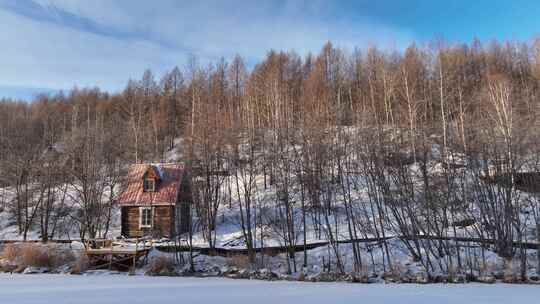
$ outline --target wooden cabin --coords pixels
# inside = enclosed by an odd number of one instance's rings
[[[149,236],[155,238],[160,238],[164,237],[171,238],[188,231],[190,223],[190,211],[192,200],[189,184],[189,177],[182,165],[174,164],[138,164],[130,166],[123,186],[123,190],[115,202],[121,209],[121,235],[130,238]]]

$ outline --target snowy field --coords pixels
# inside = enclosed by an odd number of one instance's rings
[[[95,304],[108,303],[187,303],[191,304],[204,303],[236,304],[243,303],[265,304],[270,303],[307,303],[311,304],[322,303],[367,303],[371,304],[380,303],[404,304],[409,303],[421,304],[468,303],[480,304],[537,303],[540,292],[539,286],[498,284],[490,285],[470,284],[448,285],[380,284],[314,283],[253,281],[210,278],[174,278],[116,275],[94,275],[78,276],[56,275],[18,275],[0,274],[0,303],[20,304],[31,303],[47,303],[62,304],[91,303]]]

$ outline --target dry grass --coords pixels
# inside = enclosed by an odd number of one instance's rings
[[[506,283],[515,283],[520,281],[519,270],[519,261],[514,260],[510,260],[505,262],[504,273],[503,281]]]
[[[483,262],[479,260],[477,263],[480,265],[478,271],[479,269],[479,275],[482,276],[490,276],[497,271],[497,264],[489,261],[486,261],[484,264]]]
[[[249,257],[246,255],[242,255],[236,254],[238,255],[233,255],[229,257],[228,264],[229,266],[233,266],[241,269],[245,269],[249,268],[251,264],[250,265]]]
[[[55,264],[56,256],[56,252],[47,248],[33,244],[26,244],[22,246],[21,252],[21,264],[25,266],[44,267],[50,267]]]
[[[147,273],[151,275],[172,275],[176,274],[175,268],[176,264],[174,260],[174,258],[165,256],[160,256],[153,258],[150,262],[149,269]]]
[[[81,274],[87,270],[88,270],[89,266],[89,260],[86,254],[80,254],[76,256],[71,269],[71,274]]]
[[[71,251],[63,249],[56,245],[33,243],[25,243],[21,244],[8,244],[3,248],[2,256],[11,263],[19,266],[20,267],[44,267],[53,268],[67,263],[74,260],[74,257]]]
[[[392,262],[392,266],[390,272],[395,278],[400,278],[404,276],[407,271],[407,267],[397,260],[395,260]]]
[[[2,257],[10,262],[15,262],[15,261],[18,257],[18,252],[17,245],[13,244],[6,244],[3,248],[2,253]]]

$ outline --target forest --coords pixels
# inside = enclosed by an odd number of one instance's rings
[[[316,54],[300,55],[293,51],[269,51],[264,59],[250,67],[240,55],[229,60],[221,59],[203,66],[194,55],[185,64],[159,76],[147,69],[140,79],[129,80],[121,93],[109,93],[96,88],[77,88],[57,94],[37,96],[32,102],[5,99],[0,102],[0,209],[24,239],[34,229],[42,240],[60,238],[74,229],[81,238],[111,237],[114,203],[128,164],[169,161],[170,150],[181,149],[180,160],[193,174],[195,231],[200,232],[211,249],[217,244],[220,209],[237,208],[235,219],[252,264],[258,264],[255,249],[271,237],[290,250],[286,261],[290,273],[308,265],[307,249],[300,258],[294,253],[297,246],[307,246],[310,238],[329,242],[328,259],[336,272],[346,272],[340,241],[377,237],[384,270],[396,268],[396,250],[386,238],[400,235],[400,243],[409,257],[429,273],[485,269],[490,250],[514,268],[518,276],[524,278],[532,267],[540,273],[540,248],[532,251],[525,245],[540,243],[540,41],[475,42],[456,45],[441,41],[394,51],[371,47],[347,50],[328,43]],[[358,272],[374,263],[362,243],[351,241],[352,269]],[[480,246],[471,251],[469,244],[457,240],[461,237],[474,238]]]

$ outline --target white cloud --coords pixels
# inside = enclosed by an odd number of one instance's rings
[[[85,86],[97,85],[108,90],[120,90],[129,77],[139,77],[145,68],[151,68],[158,73],[175,65],[182,65],[188,53],[194,53],[204,61],[214,60],[222,56],[228,58],[238,53],[252,60],[261,59],[269,49],[294,49],[301,55],[309,51],[317,52],[326,41],[330,40],[337,45],[351,48],[371,44],[400,48],[413,39],[411,33],[367,20],[342,20],[334,17],[330,22],[327,17],[332,8],[328,1],[285,1],[278,5],[265,1],[200,1],[196,2],[168,0],[160,1],[124,0],[101,0],[83,1],[61,0],[33,0],[47,8],[54,7],[90,21],[106,29],[110,29],[119,33],[129,33],[129,39],[121,36],[96,34],[79,27],[71,27],[33,20],[11,12],[0,10],[0,18],[4,26],[0,34],[0,43],[3,47],[3,52],[0,56],[0,85],[45,87],[68,89],[74,85]]]
[[[174,61],[182,60],[182,54],[163,48],[158,45],[142,41],[125,41],[74,30],[47,23],[39,22],[11,14],[0,10],[0,19],[9,26],[0,31],[0,43],[2,50],[0,57],[0,65],[2,69],[0,76],[0,84],[10,86],[44,87],[58,89],[68,89],[75,85],[82,86],[92,86],[96,85],[109,90],[116,90],[123,87],[129,77],[139,77],[146,68],[152,68],[159,71]]]

